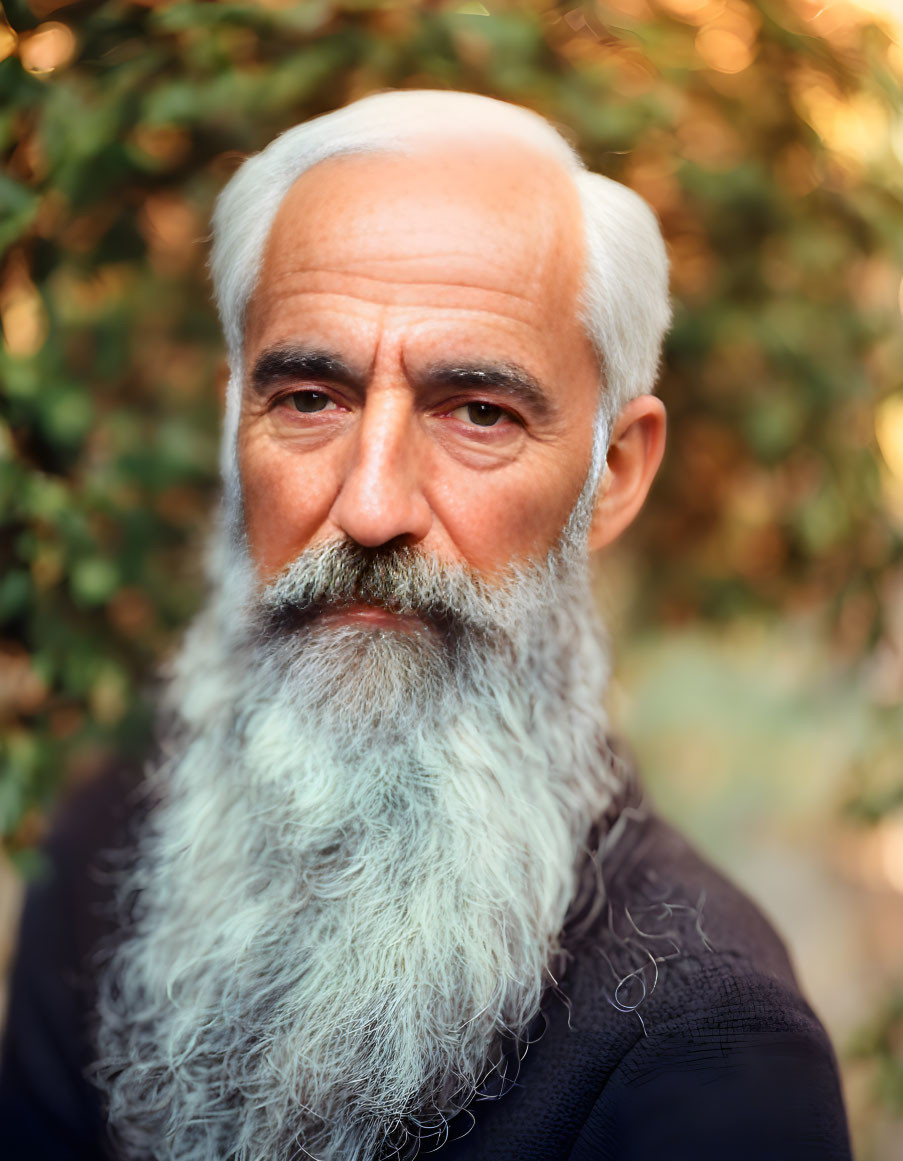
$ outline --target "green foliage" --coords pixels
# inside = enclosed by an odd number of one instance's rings
[[[114,748],[144,745],[141,682],[197,601],[197,575],[185,564],[214,492],[216,379],[220,348],[205,272],[207,220],[214,194],[241,158],[290,124],[375,88],[414,85],[467,87],[529,104],[574,131],[589,165],[637,187],[658,209],[673,255],[676,312],[663,388],[671,415],[673,446],[648,514],[632,542],[639,560],[637,615],[643,622],[805,606],[827,610],[853,639],[844,646],[863,658],[885,630],[884,582],[901,558],[900,527],[889,519],[872,418],[879,398],[898,388],[899,330],[894,301],[903,253],[900,172],[888,144],[900,88],[889,37],[866,22],[821,37],[804,7],[733,2],[729,6],[605,4],[399,5],[376,3],[110,3],[7,5],[9,53],[0,63],[0,136],[7,159],[0,185],[4,346],[0,486],[7,518],[0,583],[7,746],[3,831],[13,837],[30,806],[43,806],[62,777],[93,766]],[[871,117],[869,139],[856,142],[842,120],[851,108]]]
[[[858,1033],[849,1047],[850,1056],[854,1059],[868,1060],[876,1064],[874,1083],[876,1094],[881,1103],[897,1114],[903,1114],[903,991],[888,998],[872,1022]]]
[[[903,467],[883,460],[876,442],[876,408],[903,389],[898,295],[903,264],[903,182],[899,160],[900,50],[883,30],[849,10],[841,21],[808,0],[518,2],[477,4],[318,0],[294,3],[16,2],[0,23],[0,322],[0,503],[6,519],[0,554],[0,832],[14,854],[33,845],[40,817],[63,781],[87,776],[115,754],[142,754],[150,717],[143,686],[200,599],[195,551],[215,493],[217,382],[221,348],[205,270],[209,212],[216,193],[242,157],[298,121],[385,87],[462,87],[526,104],[571,129],[589,166],[636,187],[658,211],[672,254],[676,307],[662,387],[670,411],[671,450],[645,517],[628,543],[635,562],[635,616],[642,625],[805,610],[823,619],[838,654],[872,681],[882,754],[901,753],[900,674],[885,659],[903,642]],[[868,819],[899,802],[903,775],[889,758],[876,789],[869,752],[850,773],[853,812]],[[899,422],[886,438],[903,444]]]

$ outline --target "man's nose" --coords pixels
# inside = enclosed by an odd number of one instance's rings
[[[432,524],[432,511],[422,488],[422,434],[409,397],[402,391],[373,392],[364,403],[354,431],[345,474],[331,512],[331,521],[349,537],[363,546],[376,547],[396,540],[412,544],[418,543],[425,538]]]

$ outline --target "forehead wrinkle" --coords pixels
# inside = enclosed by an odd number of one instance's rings
[[[350,274],[355,280],[372,285],[386,284],[395,287],[409,285],[413,287],[458,290],[471,290],[475,293],[493,295],[533,304],[533,298],[528,294],[495,286],[483,286],[466,279],[444,278],[440,281],[432,278],[398,277],[383,277],[354,270],[344,270],[327,266],[319,267],[300,267],[296,269],[268,275],[267,284],[270,292],[296,279],[309,279],[318,275],[326,275],[344,279]],[[332,295],[351,298],[357,297],[351,292],[305,286],[300,293]],[[463,311],[480,309],[462,307]],[[399,264],[408,259],[398,258]]]
[[[249,317],[249,334],[253,331],[270,346],[298,342],[314,346],[334,346],[338,336],[359,335],[363,345],[369,346],[375,340],[409,334],[413,337],[425,327],[438,327],[441,331],[458,326],[477,326],[480,336],[492,331],[500,338],[507,333],[518,337],[518,342],[532,341],[543,324],[539,305],[526,296],[500,291],[480,291],[480,299],[466,305],[459,302],[442,302],[443,295],[428,296],[424,286],[412,287],[406,295],[393,294],[387,302],[363,289],[359,295],[348,289],[316,289],[304,284],[296,292],[273,295],[275,302],[258,301],[256,310]]]
[[[351,253],[345,258],[341,269],[333,269],[334,273],[349,273],[358,277],[358,267],[385,268],[391,273],[386,276],[392,278],[396,269],[412,268],[411,273],[402,276],[416,282],[432,281],[436,279],[418,277],[416,270],[419,265],[446,263],[456,269],[461,266],[475,264],[481,273],[486,273],[485,258],[478,247],[438,247],[400,253],[397,246],[393,252],[387,248],[386,253]],[[533,254],[528,261],[524,250],[514,250],[525,266],[529,265],[530,269],[543,268],[552,264],[553,256]],[[479,286],[477,282],[459,276],[443,276],[441,281],[450,285]],[[360,277],[369,277],[378,280],[382,277],[361,273]],[[331,269],[324,265],[323,270]]]
[[[410,381],[435,373],[441,379],[442,369],[449,369],[460,378],[467,373],[482,374],[502,389],[517,378],[521,396],[545,394],[542,375],[520,357],[530,353],[536,329],[526,310],[495,313],[485,307],[444,306],[441,320],[419,318],[418,304],[409,306],[379,304],[344,292],[306,292],[328,300],[309,307],[297,324],[285,329],[276,323],[266,329],[274,335],[261,351],[297,347],[316,351],[335,352],[358,378],[370,378],[384,348],[398,349],[401,368]],[[428,356],[425,361],[426,372],[417,372],[410,366],[411,348],[422,350],[424,339],[428,348],[434,348],[437,341],[448,350],[448,354]],[[352,310],[342,307],[343,301],[363,304],[368,316],[360,321]],[[499,342],[516,341],[518,353],[513,357],[498,347]],[[455,329],[470,318],[478,325],[463,335]],[[324,320],[337,317],[344,323],[340,331]],[[545,379],[552,373],[553,367],[545,367]],[[400,318],[393,317],[393,311],[404,311]],[[423,355],[417,354],[415,364],[423,362]],[[431,332],[438,326],[437,337]]]
[[[419,277],[416,266],[436,265],[446,285],[500,287],[507,282],[525,297],[540,284],[553,293],[579,293],[580,273],[572,287],[571,268],[581,268],[584,248],[579,201],[571,177],[549,159],[518,147],[512,157],[503,152],[468,159],[469,145],[461,151],[431,150],[419,157],[341,157],[322,162],[300,177],[287,193],[270,233],[270,245],[283,222],[294,220],[290,238],[282,237],[278,246],[268,245],[268,259],[298,261],[312,273],[319,267],[337,275],[367,276],[377,282],[382,271],[387,282],[397,282],[400,269],[409,282],[435,284],[435,276]]]
[[[535,163],[502,166],[507,178],[493,188],[485,173],[498,171],[494,154],[476,178],[461,157],[438,156],[431,168],[404,158],[344,158],[326,162],[300,177],[286,196],[271,233],[257,290],[254,326],[258,338],[315,340],[331,337],[315,319],[319,310],[345,313],[384,350],[412,324],[411,339],[429,325],[470,325],[470,320],[516,338],[517,350],[467,350],[467,345],[449,351],[449,364],[468,352],[486,359],[544,349],[540,337],[557,327],[557,320],[572,319],[573,326],[560,328],[582,345],[584,331],[577,318],[584,239],[566,210],[571,201],[580,212],[569,176],[563,196],[557,178],[537,177]],[[529,229],[524,229],[523,217],[512,210],[526,201],[530,203]],[[378,354],[368,337],[367,356]]]

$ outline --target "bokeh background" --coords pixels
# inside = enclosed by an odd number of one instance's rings
[[[829,1027],[841,1056],[859,1158],[876,1161],[903,1157],[903,162],[903,24],[880,9],[816,0],[656,0],[381,3],[376,0],[234,3],[19,0],[0,7],[0,381],[0,727],[3,733],[0,787],[0,964],[11,954],[22,879],[40,870],[39,842],[60,790],[91,778],[114,754],[140,758],[148,743],[152,676],[201,598],[199,552],[214,495],[221,348],[205,270],[210,203],[241,158],[293,123],[384,87],[463,87],[529,105],[569,129],[589,165],[636,188],[658,211],[672,256],[675,315],[661,386],[671,417],[671,450],[644,517],[599,569],[599,603],[612,628],[618,668],[611,709],[661,807],[758,898],[786,933],[805,986]]]

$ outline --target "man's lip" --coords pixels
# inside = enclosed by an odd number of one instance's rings
[[[348,603],[350,604],[322,606],[317,610],[316,619],[329,621],[334,624],[353,624],[404,632],[421,632],[428,627],[421,618],[414,614],[399,613],[389,608],[360,602]]]

